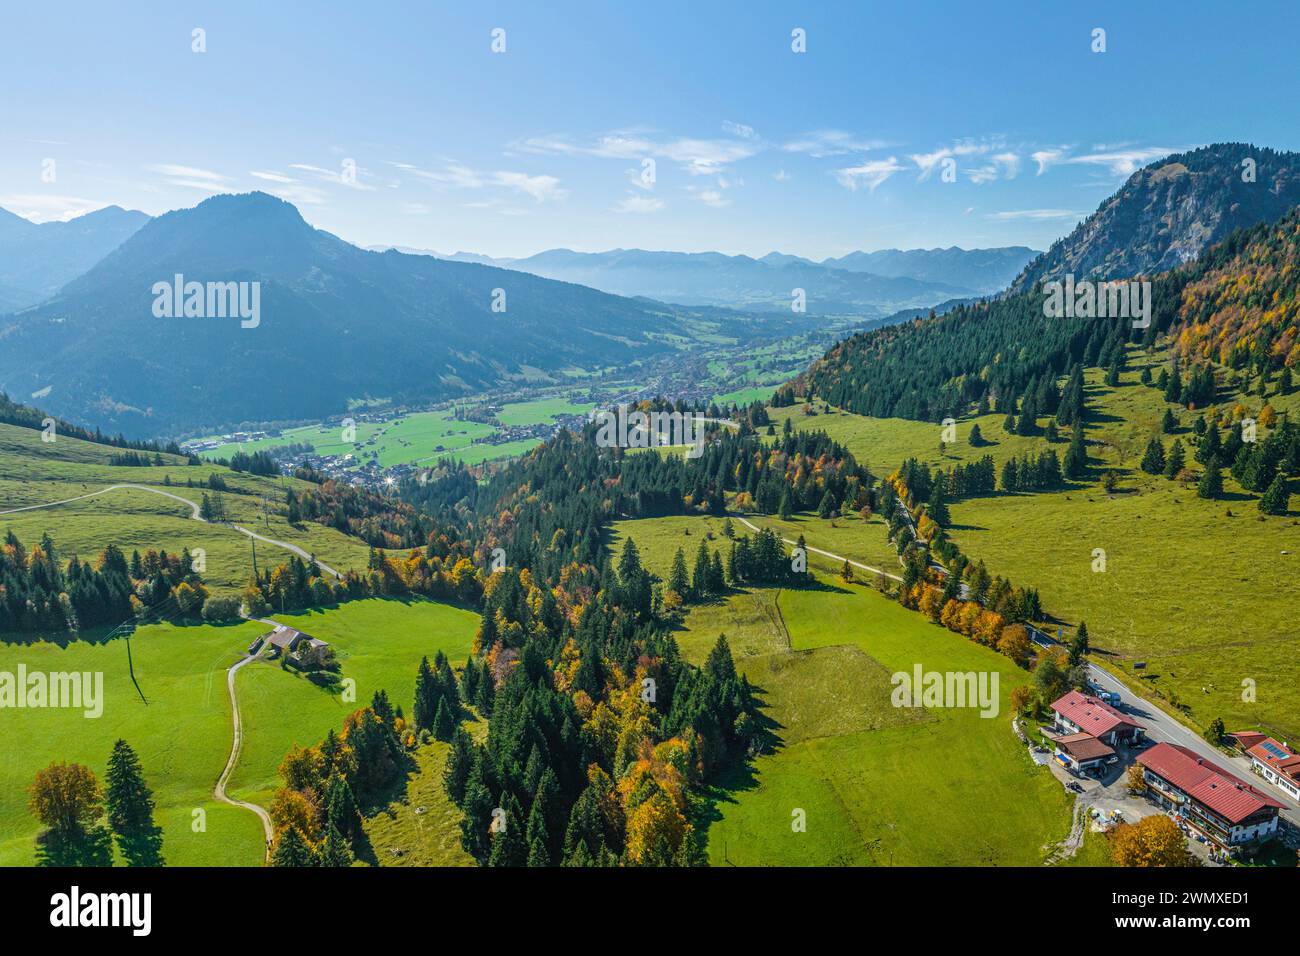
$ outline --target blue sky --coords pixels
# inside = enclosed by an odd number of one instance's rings
[[[174,3],[10,5],[0,45],[0,205],[35,220],[56,219],[112,203],[153,213],[193,205],[212,192],[266,190],[296,203],[308,221],[354,242],[519,256],[558,246],[587,250],[629,247],[762,254],[774,249],[819,258],[858,249],[1026,244],[1043,249],[1093,209],[1135,168],[1166,152],[1223,140],[1300,149],[1300,80],[1295,70],[1300,5],[1126,2],[924,3],[393,3],[380,3]],[[806,30],[806,53],[791,51],[793,29]],[[206,31],[206,53],[191,51],[194,28]],[[505,29],[505,53],[490,50],[494,28]],[[1090,50],[1097,27],[1106,30],[1104,54]],[[944,160],[955,162],[956,182],[943,181]],[[644,160],[654,160],[654,182],[643,179]]]

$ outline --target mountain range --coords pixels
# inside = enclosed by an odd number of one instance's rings
[[[999,412],[1015,406],[1015,399],[1055,381],[1074,364],[1111,366],[1122,344],[1135,336],[1149,345],[1166,332],[1176,352],[1199,363],[1214,362],[1236,368],[1254,366],[1271,371],[1300,364],[1300,320],[1295,277],[1300,264],[1300,200],[1295,177],[1300,156],[1236,144],[1221,144],[1170,157],[1135,172],[1101,209],[1029,266],[1004,297],[957,305],[934,321],[896,323],[849,337],[832,348],[803,375],[801,386],[837,405],[862,414],[932,421],[963,414],[977,403],[991,403]],[[1144,333],[1136,334],[1126,320],[1047,317],[1039,279],[1072,272],[1077,279],[1152,276],[1153,316]],[[1242,158],[1255,158],[1256,181],[1242,181]]]
[[[0,314],[36,304],[50,297],[68,282],[84,273],[143,226],[150,219],[145,213],[110,206],[65,222],[33,223],[4,209],[0,209]]]
[[[459,252],[451,255],[422,251],[449,260],[488,264],[593,287],[616,294],[695,306],[707,305],[789,312],[794,289],[803,289],[809,315],[854,315],[877,319],[907,308],[926,308],[946,299],[972,297],[1001,291],[1038,252],[1026,247],[967,250],[953,247],[946,249],[857,252],[820,262],[775,251],[760,258],[714,252],[691,253],[621,249],[592,253],[556,248],[524,258],[494,259],[474,253]]]
[[[516,379],[543,380],[566,369],[623,366],[667,352],[702,333],[738,334],[753,326],[775,325],[773,318],[750,319],[739,312],[708,316],[494,267],[358,248],[306,223],[293,205],[262,193],[217,196],[150,221],[101,261],[42,304],[0,320],[0,386],[20,398],[35,394],[49,410],[83,422],[136,434],[171,434],[229,422],[282,420],[344,412],[352,399],[432,400],[479,391]],[[187,283],[259,282],[260,315],[255,327],[242,327],[239,318],[158,317],[154,284],[171,285],[178,274]]]
[[[1076,279],[1121,279],[1165,271],[1192,260],[1236,230],[1276,220],[1300,202],[1300,154],[1236,143],[1215,144],[1164,158],[1137,171],[1084,222],[1027,266],[1011,287],[1012,293],[1025,291],[1043,280],[1073,274]]]

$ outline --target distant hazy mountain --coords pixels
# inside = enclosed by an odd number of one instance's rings
[[[1247,144],[1217,144],[1162,159],[1134,173],[1118,192],[1102,203],[1092,215],[1028,266],[1012,287],[1021,292],[1045,279],[1072,274],[1078,279],[1117,279],[1163,271],[1190,261],[1237,229],[1276,220],[1300,202],[1300,154],[1276,151]],[[1247,181],[1246,159],[1253,161],[1253,181]]]
[[[920,280],[909,277],[887,277],[827,267],[796,256],[773,253],[761,259],[710,252],[692,253],[619,249],[598,253],[585,253],[564,249],[552,249],[527,258],[506,261],[496,260],[496,264],[550,278],[582,284],[624,296],[642,296],[690,306],[710,306],[790,312],[794,289],[804,289],[808,315],[849,314],[878,318],[906,307],[925,307],[947,298],[972,294],[972,289],[941,281]]]
[[[34,223],[0,208],[0,313],[12,311],[44,301],[73,279],[84,273],[133,234],[150,219],[145,213],[110,206],[66,222]]]
[[[955,246],[947,248],[900,250],[890,249],[873,252],[854,252],[840,258],[824,260],[821,265],[889,277],[908,277],[927,282],[941,282],[964,287],[976,293],[987,294],[1003,290],[1039,252],[1022,246],[967,250]]]
[[[19,399],[42,391],[41,404],[72,419],[134,433],[174,433],[205,425],[318,416],[347,410],[349,400],[370,397],[416,400],[450,396],[571,367],[608,367],[672,349],[669,342],[691,334],[674,309],[517,272],[419,255],[364,251],[305,223],[294,206],[261,193],[219,196],[153,220],[55,298],[20,315],[0,320],[0,386]],[[171,283],[177,273],[188,282],[260,282],[260,325],[243,329],[238,318],[156,318],[154,283]],[[493,312],[494,295],[507,311]]]

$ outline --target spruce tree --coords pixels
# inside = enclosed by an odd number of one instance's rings
[[[452,741],[452,748],[446,762],[443,778],[444,788],[452,801],[459,806],[464,802],[466,791],[474,761],[474,753],[473,744],[467,732],[462,728],[457,728]]]
[[[669,588],[685,599],[690,593],[690,588],[687,569],[682,549],[679,547],[676,552],[673,561],[668,583]]]
[[[319,865],[323,867],[349,867],[353,861],[353,854],[347,841],[336,826],[330,824],[327,829],[327,834],[320,851]]]
[[[1205,467],[1197,489],[1198,494],[1201,498],[1210,499],[1218,499],[1223,493],[1223,484],[1221,470],[1216,460],[1211,460]]]
[[[326,788],[326,819],[329,826],[336,829],[348,840],[355,841],[362,833],[362,820],[351,787],[341,774],[333,774]]]
[[[1166,478],[1175,479],[1185,466],[1185,456],[1184,447],[1180,439],[1176,439],[1173,444],[1167,457],[1163,474]]]
[[[526,865],[528,850],[525,840],[524,823],[518,803],[513,796],[508,796],[505,802],[504,813],[500,818],[504,826],[491,836],[491,849],[488,859],[488,865],[495,867],[518,867]]]
[[[1288,513],[1289,505],[1289,492],[1286,477],[1279,471],[1257,504],[1261,513],[1272,515],[1284,515]]]
[[[436,684],[427,656],[421,658],[417,673],[413,712],[414,723],[417,730],[433,730],[437,712],[442,696]]]
[[[1163,446],[1158,438],[1153,437],[1149,441],[1143,458],[1140,465],[1143,471],[1153,475],[1161,474],[1166,466]]]
[[[106,776],[105,804],[109,825],[116,837],[118,847],[129,866],[161,866],[163,862],[161,851],[161,831],[153,822],[154,803],[151,790],[145,783],[140,762],[134,750],[123,740],[118,739],[109,758]]]
[[[446,698],[440,698],[432,729],[433,734],[437,740],[446,742],[451,740],[456,728],[456,720]]]
[[[281,867],[306,867],[315,865],[316,859],[307,843],[294,825],[289,825],[279,836],[271,855],[270,861],[272,866]]]

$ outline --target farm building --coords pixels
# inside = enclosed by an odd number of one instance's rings
[[[263,637],[273,650],[272,656],[283,656],[289,662],[304,669],[312,669],[322,666],[327,662],[329,654],[329,644],[288,626],[279,626]]]
[[[1149,792],[1176,820],[1200,834],[1212,843],[1229,852],[1245,844],[1268,838],[1277,832],[1281,803],[1222,768],[1198,756],[1194,751],[1174,744],[1160,743],[1138,757]]]

